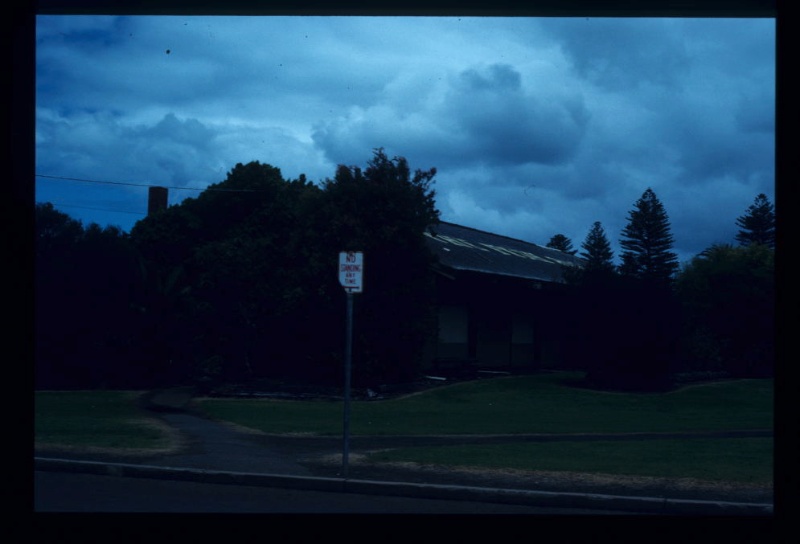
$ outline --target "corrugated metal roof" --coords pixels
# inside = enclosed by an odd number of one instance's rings
[[[557,250],[536,245],[532,243],[446,222],[441,222],[426,233],[431,249],[437,254],[442,265],[457,270],[462,270],[532,279],[547,282],[562,282],[562,267],[566,265],[581,265],[582,259]]]

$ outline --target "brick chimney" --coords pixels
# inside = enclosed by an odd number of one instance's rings
[[[168,189],[164,187],[149,187],[148,204],[148,215],[149,215],[167,208],[168,196]]]

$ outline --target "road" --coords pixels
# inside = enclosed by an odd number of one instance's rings
[[[368,495],[250,486],[211,484],[196,482],[110,476],[76,473],[34,471],[34,511],[39,512],[84,513],[246,513],[367,514],[514,514],[548,516],[561,515],[608,515],[633,513],[601,510],[537,507],[511,504]]]

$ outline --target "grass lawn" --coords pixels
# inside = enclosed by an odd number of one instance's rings
[[[390,400],[352,402],[351,435],[395,435],[650,432],[756,429],[773,429],[773,380],[741,380],[698,385],[667,393],[634,394],[593,391],[566,385],[582,375],[571,372],[487,379],[435,388],[418,394]],[[423,464],[693,478],[763,484],[772,482],[772,440],[763,438],[705,439],[562,442],[396,449],[371,454],[374,461],[409,461]],[[171,444],[169,434],[135,404],[139,392],[99,391],[91,392],[37,392],[35,398],[35,436],[37,445],[56,445],[89,448],[161,449]],[[240,400],[203,398],[194,400],[195,406],[212,417],[270,433],[337,435],[342,434],[343,402],[329,401]]]
[[[497,434],[542,433],[697,431],[749,429],[773,429],[773,382],[769,380],[741,380],[697,385],[666,393],[631,394],[605,392],[569,387],[581,374],[559,373],[522,377],[499,378],[460,383],[393,400],[356,402],[351,406],[351,434],[360,435]],[[407,448],[374,452],[367,457],[370,462],[408,462],[431,465],[591,473],[726,481],[767,486],[773,482],[773,439],[764,438],[739,438],[735,439],[669,439],[630,441],[561,442]],[[270,433],[302,433],[336,435],[342,432],[342,402],[202,399],[197,405],[209,415]]]
[[[773,440],[766,438],[737,438],[733,439],[670,439],[621,442],[615,441],[530,443],[470,446],[455,446],[395,449],[370,454],[366,460],[373,462],[410,462],[425,465],[511,469],[530,471],[556,471],[673,478],[690,478],[707,481],[723,481],[757,485],[770,485],[773,481]]]
[[[36,392],[35,398],[34,419],[35,439],[37,446],[64,446],[79,448],[161,449],[171,445],[171,437],[158,422],[136,406],[135,401],[141,392],[123,391],[90,391],[50,392]]]
[[[419,394],[391,400],[353,402],[351,408],[351,434],[356,435],[504,434],[539,433],[695,431],[738,429],[773,429],[773,380],[741,380],[693,386],[672,392],[640,394],[602,392],[571,387],[564,385],[582,375],[574,373],[555,373],[531,376],[485,379],[436,388]],[[199,399],[196,405],[210,416],[270,433],[342,434],[343,403],[330,401],[298,401]]]

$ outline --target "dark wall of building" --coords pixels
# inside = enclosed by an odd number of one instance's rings
[[[541,368],[557,368],[560,363],[561,344],[565,336],[563,332],[568,325],[565,319],[565,299],[560,287],[517,278],[466,272],[455,272],[437,277],[438,312],[439,322],[438,338],[428,350],[430,368],[467,365],[475,368],[520,371],[531,371]]]

